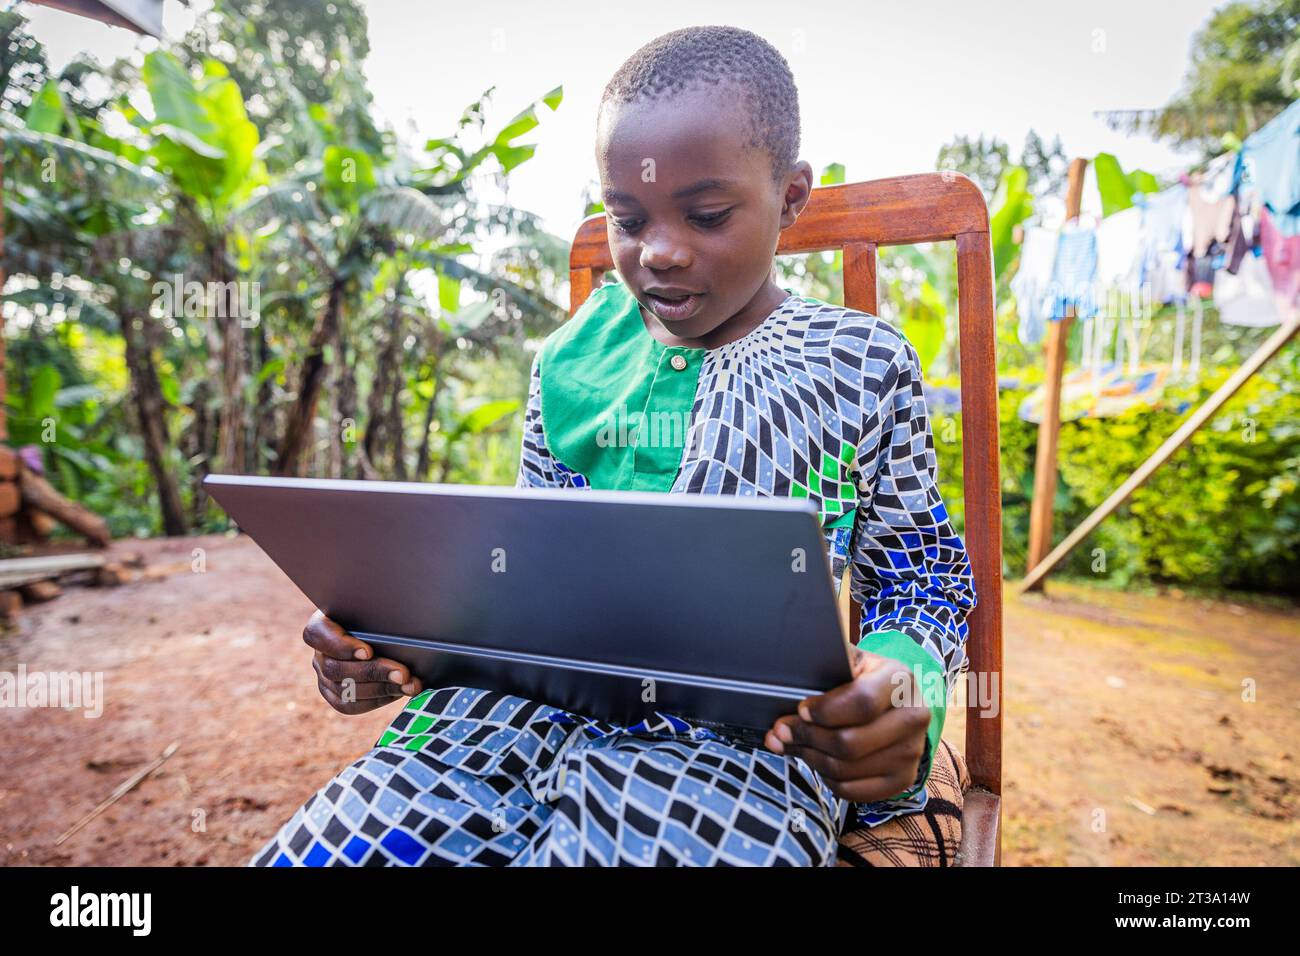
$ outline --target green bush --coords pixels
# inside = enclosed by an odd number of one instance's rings
[[[1225,407],[1067,557],[1059,572],[1099,577],[1116,586],[1142,581],[1292,593],[1300,589],[1300,360],[1293,346],[1241,388]],[[1059,442],[1059,470],[1054,523],[1055,545],[1118,487],[1236,368],[1225,366],[1206,371],[1199,384],[1166,390],[1166,409],[1129,412],[1118,417],[1063,422]],[[999,399],[1005,573],[1016,578],[1025,572],[1037,426],[1020,420],[1015,412],[1029,389],[1003,389]],[[953,514],[961,517],[961,430],[938,414],[933,421],[942,492]]]

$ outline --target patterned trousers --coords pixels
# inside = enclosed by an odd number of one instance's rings
[[[655,724],[624,728],[588,720],[540,703],[489,691],[456,687],[425,691],[411,700],[370,750],[312,796],[250,862],[256,866],[395,865],[834,865],[848,804],[833,794],[803,761],[731,743],[667,717]]]

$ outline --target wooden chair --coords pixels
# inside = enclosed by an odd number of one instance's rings
[[[970,615],[967,651],[971,673],[987,675],[989,689],[996,694],[996,714],[984,715],[977,695],[967,695],[965,753],[972,784],[965,794],[959,863],[969,866],[1000,865],[1001,779],[1002,571],[998,397],[996,376],[994,286],[987,206],[978,187],[964,176],[946,173],[917,175],[817,188],[797,222],[779,236],[778,254],[809,253],[842,249],[845,307],[873,314],[877,311],[877,249],[883,246],[949,241],[956,243],[965,514],[964,536],[975,579],[978,603]],[[577,230],[570,256],[571,316],[613,266],[607,242],[605,217],[599,214],[586,219]],[[850,634],[857,634],[862,609],[853,601]]]

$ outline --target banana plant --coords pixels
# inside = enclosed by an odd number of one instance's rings
[[[1102,203],[1103,217],[1131,207],[1135,196],[1159,191],[1160,186],[1155,176],[1147,171],[1136,169],[1129,173],[1124,172],[1118,160],[1112,153],[1098,153],[1092,163]]]
[[[1001,280],[1012,262],[1017,258],[1019,248],[1016,238],[1016,227],[1028,219],[1034,212],[1033,197],[1028,188],[1028,172],[1024,166],[1009,166],[1004,171],[991,205],[990,218],[990,235],[993,253],[995,279]]]
[[[309,110],[326,146],[321,157],[306,157],[287,175],[252,194],[239,212],[250,227],[281,232],[323,278],[324,305],[310,334],[297,379],[296,395],[277,454],[276,474],[297,474],[301,469],[327,368],[327,347],[338,347],[347,316],[360,312],[361,299],[379,265],[400,252],[411,257],[412,262],[470,282],[485,292],[504,287],[521,307],[539,314],[554,314],[556,309],[533,294],[463,263],[476,224],[458,210],[468,197],[468,175],[494,157],[503,176],[532,155],[533,146],[514,142],[537,126],[536,103],[507,123],[488,143],[474,150],[462,146],[459,136],[429,141],[427,154],[416,159],[373,152],[370,136],[352,136],[324,106]],[[465,111],[461,126],[473,125],[487,94]],[[556,89],[538,101],[555,110],[562,93]]]

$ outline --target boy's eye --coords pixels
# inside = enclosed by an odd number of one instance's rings
[[[727,209],[716,212],[692,215],[688,217],[689,221],[696,225],[706,228],[710,228],[719,225],[729,216],[731,209]],[[613,222],[616,228],[625,233],[633,233],[642,226],[642,221],[634,218],[625,219],[613,218]]]
[[[715,213],[699,214],[690,217],[691,221],[699,226],[709,227],[718,225],[728,216],[731,210],[727,209]]]

